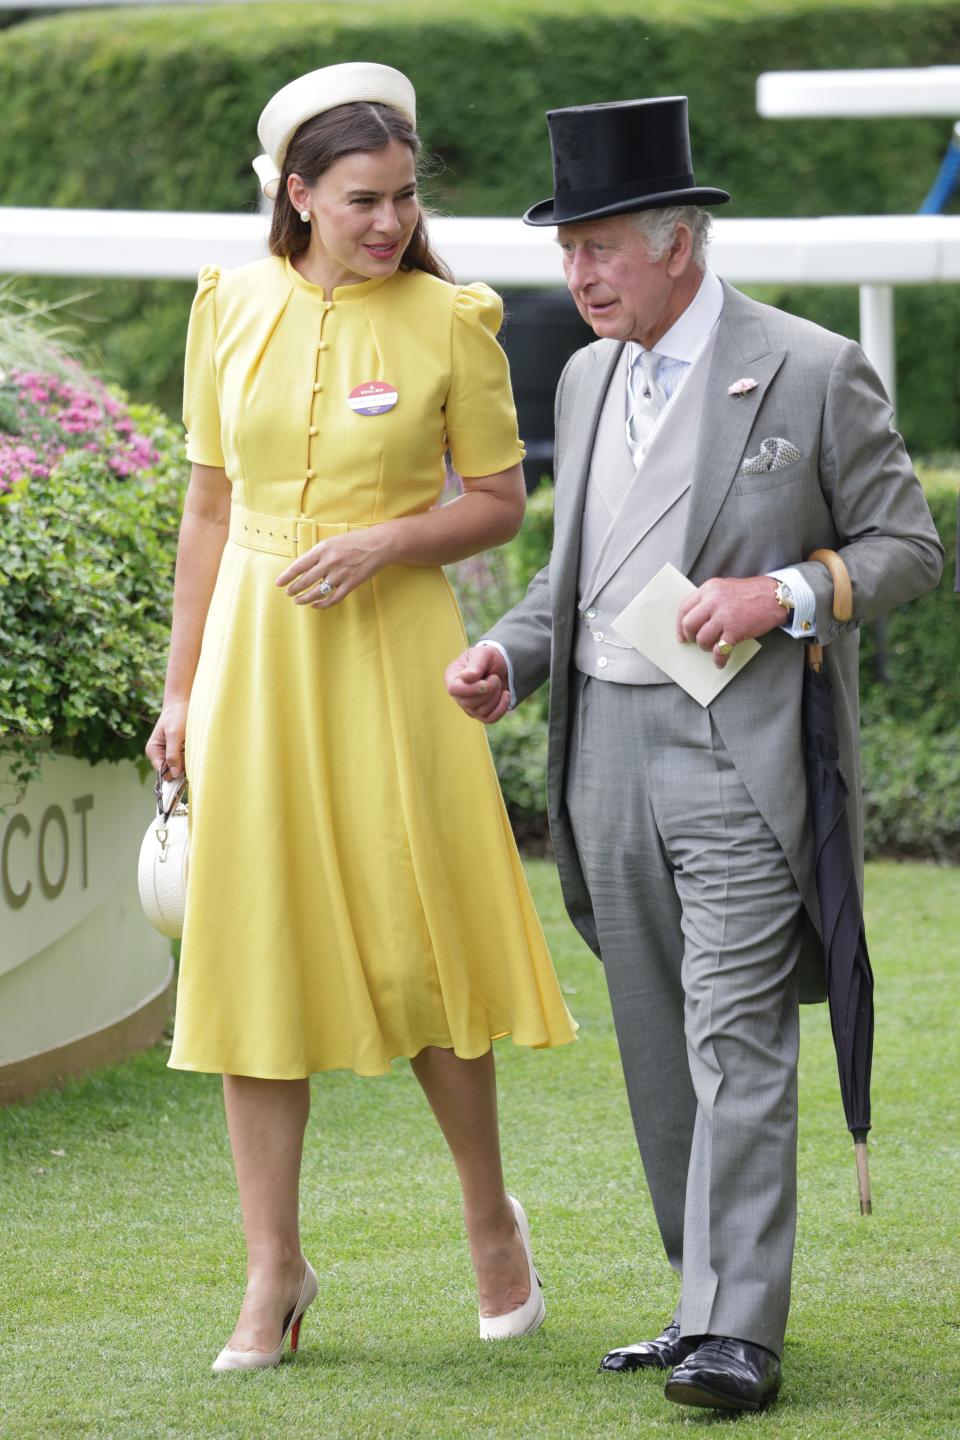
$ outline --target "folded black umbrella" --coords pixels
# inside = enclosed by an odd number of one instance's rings
[[[802,704],[805,757],[829,1006],[844,1112],[855,1143],[861,1214],[872,1213],[866,1137],[871,1125],[870,1090],[874,1027],[873,982],[866,941],[847,811],[848,787],[840,766],[839,739],[831,684],[823,662],[823,647],[815,641],[807,645]],[[809,558],[825,564],[834,582],[834,618],[844,622],[852,617],[852,593],[849,575],[841,558],[834,551],[816,550]]]

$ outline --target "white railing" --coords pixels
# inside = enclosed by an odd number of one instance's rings
[[[740,284],[845,284],[860,287],[860,340],[894,400],[896,384],[893,336],[893,286],[903,284],[960,282],[960,215],[742,220],[716,219],[710,265],[724,278]],[[0,208],[0,274],[192,280],[203,263],[215,262],[230,268],[265,254],[266,219],[261,215]],[[431,221],[432,240],[459,280],[485,279],[495,286],[555,286],[563,283],[560,255],[551,231],[528,227],[511,218],[440,218]]]
[[[757,111],[766,118],[831,117],[948,116],[955,119],[960,113],[960,65],[910,68],[765,72],[757,78]]]

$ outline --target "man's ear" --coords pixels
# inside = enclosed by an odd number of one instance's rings
[[[678,279],[685,273],[691,261],[693,246],[693,238],[691,228],[683,222],[678,222],[674,240],[668,253],[667,266],[667,274],[672,279]]]

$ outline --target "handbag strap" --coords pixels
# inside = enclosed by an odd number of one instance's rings
[[[163,778],[164,770],[168,767],[164,766],[157,774],[154,790],[156,798],[158,818],[166,825],[170,818],[177,808],[186,790],[188,781],[185,774],[178,779],[165,781]]]

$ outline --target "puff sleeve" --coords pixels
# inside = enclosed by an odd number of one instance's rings
[[[183,419],[187,434],[187,458],[193,463],[218,467],[224,467],[215,356],[217,330],[216,307],[216,288],[221,272],[219,267],[211,265],[201,268],[189,322],[185,358]]]
[[[500,297],[482,282],[460,287],[453,304],[451,347],[451,381],[444,408],[447,438],[454,467],[461,476],[478,477],[507,470],[523,458],[524,450],[519,439],[507,358],[496,337],[502,321],[503,307]]]

